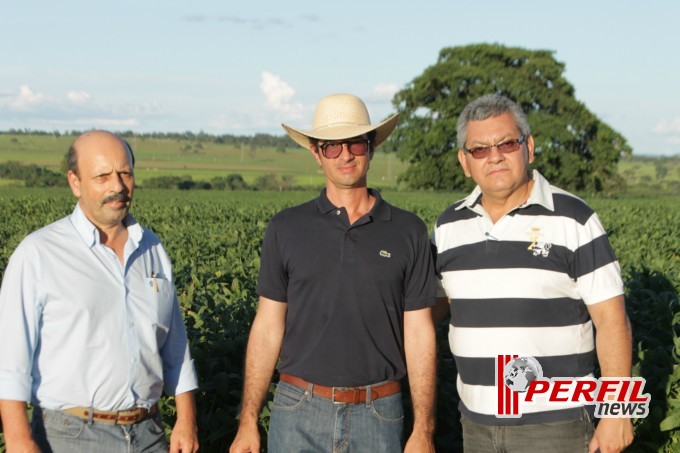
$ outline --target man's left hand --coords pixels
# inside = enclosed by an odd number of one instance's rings
[[[198,451],[199,444],[197,434],[197,428],[195,420],[191,419],[181,420],[183,419],[178,419],[172,431],[170,439],[170,453],[194,453]]]
[[[409,438],[404,449],[404,453],[434,453],[435,451],[432,435],[424,434],[426,433],[414,431]]]
[[[592,453],[598,452],[603,453],[617,453],[622,451],[633,442],[634,433],[632,423],[629,418],[602,418],[599,422],[589,446],[589,452]]]

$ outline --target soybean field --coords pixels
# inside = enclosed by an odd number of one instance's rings
[[[316,192],[190,191],[154,191],[143,189],[136,192],[132,212],[141,224],[155,231],[165,245],[174,266],[175,281],[200,382],[197,398],[201,451],[225,452],[236,433],[242,385],[242,370],[249,329],[257,308],[256,284],[262,239],[269,219],[282,208],[301,203],[317,196]],[[626,287],[626,303],[634,334],[634,375],[646,378],[645,390],[652,398],[649,417],[635,420],[636,439],[628,451],[680,451],[680,301],[680,197],[658,198],[594,198],[586,200],[598,213],[608,232],[622,268]],[[4,273],[9,256],[25,235],[70,213],[76,201],[67,189],[47,189],[3,188],[0,193],[0,274]],[[438,423],[436,435],[437,451],[446,452],[462,451],[455,381],[455,366],[446,341],[447,323],[438,326]],[[416,213],[432,228],[438,214],[463,195],[420,192],[384,192],[383,197],[392,204]],[[167,431],[172,427],[174,416],[174,400],[164,396],[161,404]],[[262,436],[266,439],[273,385],[260,419]],[[0,438],[0,451],[4,451],[4,442]]]

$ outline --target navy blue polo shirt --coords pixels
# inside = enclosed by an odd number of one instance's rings
[[[376,190],[368,189],[376,200],[371,211],[350,225],[346,209],[336,207],[328,200],[324,189],[319,197],[307,203],[281,211],[270,220],[263,244],[257,291],[259,295],[288,305],[279,371],[299,377],[319,385],[334,386],[359,386],[403,378],[406,373],[403,343],[403,311],[423,309],[435,303],[436,286],[427,227],[417,216],[386,203]]]

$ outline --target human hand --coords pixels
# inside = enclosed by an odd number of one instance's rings
[[[6,453],[41,453],[41,451],[37,445],[32,438],[24,438],[24,439],[12,441],[6,443]]]
[[[240,425],[236,436],[229,450],[229,453],[260,453],[260,437],[257,425],[252,426],[250,425]]]
[[[599,451],[601,453],[617,453],[622,451],[633,442],[634,433],[632,423],[630,419],[626,418],[602,418],[599,422],[589,446],[589,453],[594,453]]]
[[[172,431],[170,439],[170,453],[194,453],[198,451],[199,445],[197,435],[197,427],[194,417],[183,419],[178,419]]]
[[[432,435],[419,431],[413,431],[406,444],[404,451],[404,453],[433,453],[435,452],[433,440]]]

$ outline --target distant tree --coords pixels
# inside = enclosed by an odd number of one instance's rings
[[[267,174],[264,174],[257,177],[254,183],[254,187],[258,190],[266,190],[283,192],[284,191],[293,189],[295,186],[295,178],[291,175],[285,175],[281,176],[275,173],[271,173]]]
[[[575,98],[573,86],[563,77],[565,65],[555,60],[552,51],[541,50],[535,51],[498,45],[479,44],[441,49],[437,62],[395,95],[393,103],[401,116],[400,125],[388,141],[389,146],[399,150],[399,156],[412,164],[399,178],[412,188],[451,189],[468,189],[472,183],[465,178],[456,158],[456,121],[463,108],[468,102],[486,94],[496,93],[504,95],[518,103],[527,114],[536,143],[536,159],[533,165],[554,184],[570,190],[602,191],[608,189],[618,183],[616,171],[619,158],[632,152],[624,137],[600,120]]]
[[[0,164],[0,179],[23,180],[25,187],[63,187],[67,186],[67,181],[63,174],[58,173],[46,168],[38,166],[34,164],[24,165],[19,162],[13,161],[10,161]]]
[[[230,174],[226,177],[219,176],[211,179],[210,184],[213,189],[220,190],[244,190],[249,188],[247,184],[243,178],[240,174]]]
[[[210,183],[206,182],[194,181],[190,175],[181,176],[171,175],[164,175],[145,179],[143,185],[144,188],[153,189],[178,189],[182,190],[199,189],[211,189]]]
[[[665,178],[668,174],[669,170],[669,161],[663,158],[659,158],[655,163],[655,172],[657,180],[661,180]]]
[[[248,185],[240,174],[229,174],[226,178],[226,182],[228,187],[232,190],[239,190],[248,189]]]

